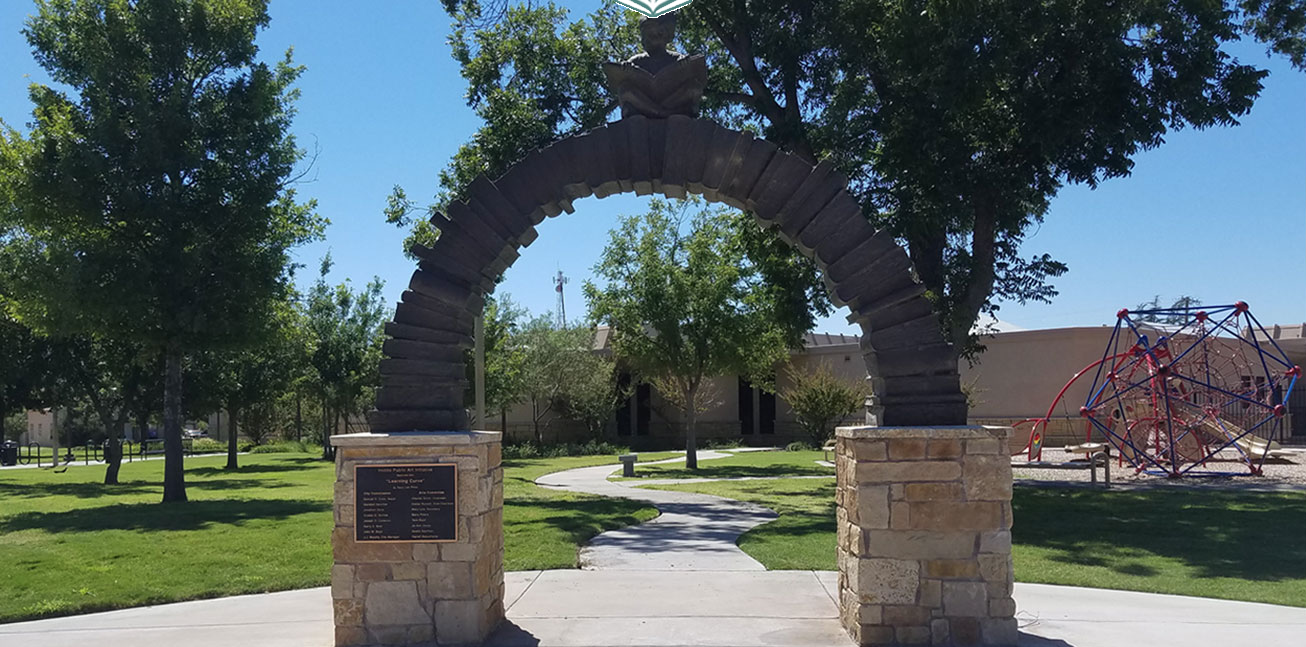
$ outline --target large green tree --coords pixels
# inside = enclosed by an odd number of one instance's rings
[[[620,227],[614,230],[595,270],[603,285],[588,280],[583,288],[594,320],[613,326],[613,348],[617,358],[658,387],[663,396],[680,408],[684,416],[688,468],[696,469],[696,422],[710,378],[723,375],[741,375],[758,385],[772,383],[775,366],[788,356],[784,326],[777,322],[765,293],[758,289],[762,273],[748,261],[728,209],[697,209],[694,200],[675,205],[655,199],[648,214],[623,218]]]
[[[267,311],[284,298],[289,287],[289,249],[321,233],[312,205],[297,203],[290,185],[302,155],[289,131],[296,92],[291,86],[302,71],[289,56],[272,66],[259,61],[255,35],[270,21],[264,0],[40,0],[24,31],[37,60],[57,85],[33,85],[29,93],[34,106],[30,155],[26,157],[18,197],[21,224],[33,259],[23,271],[19,308],[23,317],[52,332],[80,332],[153,347],[164,356],[165,502],[186,500],[181,441],[183,359],[191,351],[247,346],[263,332]]]
[[[1051,199],[1065,183],[1096,183],[1129,173],[1136,153],[1159,146],[1173,129],[1233,124],[1252,107],[1267,71],[1236,59],[1227,48],[1241,38],[1255,39],[1301,68],[1306,65],[1306,3],[1301,0],[1231,0],[1206,2],[1041,0],[806,0],[697,0],[679,12],[678,50],[706,54],[710,73],[703,113],[728,125],[753,129],[799,156],[831,160],[847,176],[869,219],[892,230],[903,241],[952,341],[966,345],[976,318],[1005,302],[1048,301],[1057,293],[1049,281],[1067,268],[1045,254],[1022,254],[1023,235],[1043,219]],[[576,21],[556,4],[502,0],[443,0],[453,20],[452,52],[468,82],[467,101],[486,122],[442,173],[438,203],[460,193],[478,173],[496,175],[530,151],[556,138],[594,127],[610,118],[616,104],[604,88],[599,62],[626,58],[636,51],[635,13],[610,5]],[[771,254],[788,273],[791,301],[826,307],[808,265]]]

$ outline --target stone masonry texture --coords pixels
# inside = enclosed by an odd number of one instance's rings
[[[414,432],[348,434],[331,438],[336,447],[335,524],[332,540],[334,559],[331,586],[337,647],[432,645],[473,645],[482,643],[504,617],[501,442],[499,432]],[[457,507],[458,541],[449,543],[359,543],[354,541],[354,466],[389,463],[454,463],[457,467]]]
[[[1011,430],[1004,427],[847,427],[838,429],[836,444],[838,558],[841,623],[859,645],[1015,645],[1017,641],[1011,555],[1012,477],[1009,456],[1003,453]]]

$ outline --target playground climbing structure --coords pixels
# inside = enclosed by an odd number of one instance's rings
[[[1219,474],[1218,466],[1240,461],[1253,474],[1261,474],[1264,462],[1275,455],[1278,445],[1271,440],[1284,434],[1285,403],[1302,374],[1251,313],[1246,303],[1240,301],[1229,306],[1119,310],[1116,324],[1101,358],[1076,374],[1057,395],[1045,416],[1020,423],[1030,429],[1030,440],[1022,451],[1033,461],[1041,460],[1042,440],[1055,411],[1070,408],[1065,395],[1080,381],[1090,381],[1087,398],[1078,411],[1084,422],[1085,441],[1109,443],[1116,457],[1140,472],[1173,477],[1195,474]]]

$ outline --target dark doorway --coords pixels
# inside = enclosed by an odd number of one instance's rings
[[[639,383],[636,388],[636,427],[635,431],[637,436],[647,436],[649,433],[649,429],[651,417],[651,386],[646,383]]]
[[[738,381],[738,417],[741,435],[752,435],[755,430],[754,403],[754,389],[748,381],[741,377]]]
[[[759,422],[758,429],[761,434],[775,434],[776,412],[776,396],[774,393],[758,390],[759,404]]]
[[[616,431],[618,436],[630,436],[632,428],[632,419],[631,415],[632,397],[625,397],[615,412]],[[629,373],[619,373],[617,384],[619,393],[628,393],[630,388],[631,381],[631,377]]]

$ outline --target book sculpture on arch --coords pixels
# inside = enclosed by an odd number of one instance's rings
[[[686,55],[666,49],[674,36],[675,14],[668,14],[657,18],[645,18],[640,21],[641,40],[645,51],[625,61],[604,63],[603,68],[610,88],[618,100],[623,118],[638,115],[654,118],[664,118],[674,115],[697,117],[699,108],[707,81],[707,67],[704,55]]]

